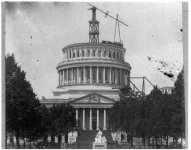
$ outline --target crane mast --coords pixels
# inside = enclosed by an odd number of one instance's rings
[[[119,17],[117,13],[116,18],[110,15],[108,11],[105,12],[102,10],[89,3],[87,4],[93,7],[88,10],[92,10],[92,19],[93,20],[89,21],[89,42],[94,43],[99,43],[99,23],[96,19],[96,10],[97,10],[105,15],[105,17],[109,17],[115,20],[116,21],[115,25],[114,38],[114,42],[112,43],[122,45],[120,30],[120,26],[119,25],[120,23],[125,26],[128,27],[128,25],[120,20],[119,21]],[[116,42],[116,30],[118,30],[119,38],[119,42],[120,43]]]
[[[92,43],[99,43],[99,23],[96,19],[96,8],[94,7],[93,7],[88,10],[92,10],[92,18],[89,22],[89,42]]]

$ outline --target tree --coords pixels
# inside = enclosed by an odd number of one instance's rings
[[[61,141],[61,136],[67,134],[71,131],[72,131],[75,126],[76,126],[75,109],[73,109],[73,107],[67,104],[61,104],[59,105],[53,105],[53,107],[49,108],[49,109],[44,106],[42,108],[42,122],[41,124],[44,130],[45,130],[44,134],[45,139],[44,137],[45,140],[48,134],[49,134],[52,136],[51,140],[54,141],[54,136],[57,136],[58,138],[59,144]]]
[[[19,138],[28,138],[30,141],[38,136],[38,131],[39,123],[41,119],[40,110],[40,104],[32,88],[30,83],[27,81],[26,82],[25,73],[21,68],[15,61],[14,55],[9,55],[9,53],[5,59],[6,63],[5,65],[6,69],[6,104],[6,133],[12,133],[16,138],[17,143],[17,147],[19,147]]]
[[[50,109],[49,109],[44,105],[42,105],[41,108],[41,112],[42,118],[41,123],[41,127],[43,134],[43,138],[44,142],[47,142],[48,136],[51,132],[51,125],[52,121],[51,123],[52,117],[51,119]]]
[[[151,134],[151,122],[150,118],[151,114],[150,115],[151,109],[151,105],[150,101],[149,101],[145,99],[144,99],[139,102],[138,116],[139,120],[138,118],[138,124],[136,130],[137,135],[138,137],[142,137],[142,141],[145,149],[146,139],[150,139],[151,135],[150,132]],[[149,147],[150,149],[150,144]]]
[[[163,96],[160,90],[156,87],[154,87],[154,88],[147,97],[146,99],[151,103],[152,103],[152,109],[151,107],[150,112],[151,110],[149,118],[151,122],[151,125],[150,132],[153,138],[153,149],[154,147],[154,138],[157,146],[157,139],[163,135],[161,135],[162,133],[161,128],[162,124],[161,119],[163,116],[161,116],[162,102]],[[150,142],[150,139],[149,140]]]
[[[139,95],[138,95],[129,88],[126,87],[120,91],[122,96],[120,101],[115,103],[113,107],[112,107],[109,116],[110,114],[110,121],[109,119],[110,125],[115,131],[118,130],[125,131],[127,134],[128,141],[130,141],[131,145],[132,148],[133,146],[133,138],[136,134],[136,131],[138,123],[138,114],[139,102],[140,98]]]
[[[181,142],[183,137],[184,139],[185,137],[185,104],[184,87],[184,71],[182,68],[182,70],[177,77],[177,80],[175,81],[173,93],[173,116],[171,121],[172,127],[172,135],[175,139],[177,145],[177,143],[178,138],[181,138]]]

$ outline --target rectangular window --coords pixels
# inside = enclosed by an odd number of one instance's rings
[[[65,68],[64,73],[64,80],[66,84],[67,82],[67,70]]]
[[[68,69],[68,84],[71,84],[71,69]]]
[[[97,77],[97,67],[92,67],[92,83],[96,83]]]
[[[120,69],[117,69],[117,75],[118,73],[117,78],[118,76],[117,80],[117,84],[120,84]]]
[[[109,83],[110,77],[110,68],[106,67],[108,68],[105,68],[105,83]]]
[[[99,83],[103,83],[103,67],[99,67]]]
[[[86,82],[89,83],[90,83],[90,67],[86,67]]]
[[[74,68],[73,77],[74,75],[74,83],[77,83],[77,68]]]
[[[79,68],[79,83],[83,83],[83,68]]]
[[[87,50],[87,57],[90,57],[90,50]]]
[[[114,84],[115,82],[115,69],[113,68],[111,68],[111,83]]]

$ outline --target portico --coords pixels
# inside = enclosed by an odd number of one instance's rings
[[[103,130],[107,130],[108,122],[107,124],[108,118],[108,114],[109,108],[111,108],[115,102],[115,101],[104,96],[93,93],[78,99],[70,102],[70,103],[76,110],[76,119],[79,124],[76,125],[80,127],[84,130],[97,130],[101,129]]]
[[[101,126],[103,130],[107,130],[107,126],[105,125],[107,125],[106,121],[107,115],[106,116],[107,112],[107,109],[105,108],[99,108],[95,109],[96,111],[96,128],[92,126],[93,119],[92,118],[92,112],[94,108],[82,108],[82,129],[85,130],[99,130]],[[76,111],[76,119],[78,123],[79,121],[79,108],[77,108]],[[86,120],[89,120],[89,125],[86,124]],[[100,117],[100,116],[100,111],[103,111],[102,115],[101,113],[102,117]],[[102,119],[101,123],[100,124],[100,119]],[[88,118],[85,117],[87,116],[88,114]],[[87,115],[85,114],[87,113]],[[95,123],[95,120],[94,121]],[[78,127],[78,124],[77,125]]]

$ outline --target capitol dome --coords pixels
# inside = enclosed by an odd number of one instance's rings
[[[69,104],[76,109],[76,118],[77,122],[79,122],[78,126],[85,130],[98,130],[101,128],[106,131],[108,127],[108,118],[109,120],[108,112],[113,105],[120,99],[119,95],[120,89],[126,86],[130,86],[130,72],[131,68],[129,63],[125,62],[124,56],[126,51],[121,42],[113,42],[105,41],[99,42],[99,23],[96,19],[96,8],[92,6],[92,18],[89,22],[89,42],[85,43],[77,43],[65,46],[62,50],[63,60],[57,65],[58,79],[58,84],[57,88],[53,93],[53,98],[48,99],[48,98],[41,100],[41,103],[47,105],[45,106],[50,107],[56,104]]]
[[[130,69],[131,69],[130,64],[124,61],[125,48],[123,46],[119,46],[114,44],[105,43],[79,43],[66,46],[62,49],[63,55],[63,60],[57,65],[58,77],[59,75],[58,89],[69,89],[64,92],[54,92],[54,96],[61,95],[73,99],[88,94],[93,93],[91,92],[102,94],[119,101],[119,89],[125,85],[129,85]],[[78,91],[77,93],[74,91]]]

